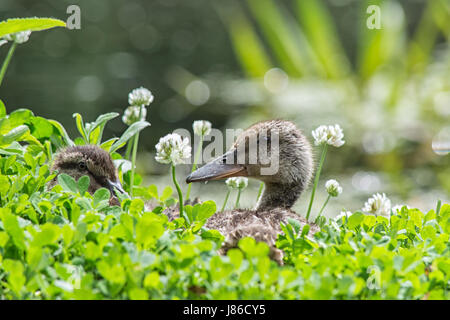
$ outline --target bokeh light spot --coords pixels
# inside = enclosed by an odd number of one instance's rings
[[[208,85],[204,82],[200,80],[195,80],[190,82],[187,86],[185,90],[185,96],[188,101],[192,104],[198,106],[205,104],[209,99],[210,97],[210,90]]]

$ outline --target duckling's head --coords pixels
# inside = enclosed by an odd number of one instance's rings
[[[112,198],[111,204],[119,203],[115,197],[116,188],[119,192],[125,193],[121,184],[118,178],[117,171],[114,165],[111,157],[109,153],[97,146],[93,145],[83,145],[81,146],[74,146],[63,149],[55,156],[51,170],[58,171],[58,174],[65,173],[77,180],[83,176],[88,176],[90,179],[90,185],[88,189],[89,193],[94,194],[96,190],[103,187],[110,190]],[[56,177],[48,183],[49,190],[58,183]]]
[[[245,176],[254,178],[265,182],[266,188],[256,209],[269,209],[277,207],[291,208],[301,193],[307,187],[313,172],[313,159],[311,146],[308,140],[292,122],[283,120],[271,120],[256,123],[239,135],[229,151],[200,168],[187,177],[186,182],[191,182],[215,180],[238,176]]]

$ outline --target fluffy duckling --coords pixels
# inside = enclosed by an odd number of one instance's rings
[[[265,186],[264,191],[254,210],[240,209],[215,213],[206,223],[205,227],[218,230],[227,237],[221,249],[221,253],[225,253],[230,248],[236,247],[239,240],[244,237],[252,237],[256,240],[266,242],[270,248],[270,256],[282,265],[282,252],[275,247],[275,241],[278,234],[282,232],[280,222],[287,223],[289,218],[297,220],[304,226],[308,223],[305,219],[291,210],[300,195],[307,187],[311,179],[313,171],[313,160],[311,144],[293,122],[281,120],[271,120],[257,123],[252,126],[239,135],[231,149],[223,155],[208,163],[191,174],[186,179],[186,183],[224,179],[237,176],[244,176],[254,178],[264,182]],[[267,144],[267,152],[259,152],[256,159],[251,160],[252,156],[261,148],[260,144]],[[316,233],[320,229],[314,224],[310,224],[310,234]],[[245,150],[244,158],[242,154],[241,150]],[[278,170],[269,170],[278,166]],[[256,141],[253,145],[251,141]]]
[[[90,179],[90,185],[87,191],[93,195],[97,189],[104,188],[110,190],[111,194],[110,205],[120,205],[118,200],[115,195],[115,189],[122,193],[126,193],[123,188],[118,178],[117,170],[109,153],[95,145],[83,145],[81,146],[74,146],[63,149],[55,156],[51,169],[53,171],[58,171],[58,174],[65,173],[77,180],[83,176],[87,175]],[[57,176],[48,183],[48,188],[50,189],[57,184]]]
[[[95,145],[84,145],[82,146],[76,146],[63,149],[55,156],[51,170],[60,173],[68,174],[76,180],[85,175],[89,176],[90,180],[90,185],[88,191],[92,195],[100,188],[107,188],[111,193],[110,205],[121,205],[115,195],[115,189],[122,193],[126,193],[123,188],[118,178],[117,169],[116,169],[109,153]],[[179,216],[179,206],[178,205],[167,208],[164,212],[171,220]],[[156,201],[149,200],[145,202],[145,207],[146,211],[151,211],[160,204]],[[57,184],[57,176],[48,183],[48,188],[50,189]],[[199,202],[198,198],[191,200],[186,200],[185,205],[194,205]]]

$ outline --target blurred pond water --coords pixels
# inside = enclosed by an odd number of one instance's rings
[[[336,216],[341,209],[358,210],[372,193],[385,192],[394,204],[405,204],[425,210],[434,208],[438,199],[450,202],[450,26],[450,2],[445,0],[396,1],[392,0],[365,1],[349,0],[251,0],[209,1],[158,0],[152,1],[130,0],[63,1],[5,0],[0,3],[0,18],[32,16],[54,16],[65,20],[68,4],[79,4],[82,15],[82,30],[54,30],[32,34],[31,40],[17,51],[0,90],[0,96],[9,108],[29,107],[35,114],[60,121],[73,136],[76,131],[72,113],[79,112],[90,122],[102,113],[114,111],[122,113],[127,106],[127,92],[142,85],[153,92],[155,100],[148,110],[147,120],[153,124],[141,134],[138,169],[146,184],[155,183],[162,188],[169,183],[168,168],[154,161],[154,146],[160,137],[178,128],[191,129],[192,121],[201,119],[210,120],[215,128],[245,128],[257,121],[275,118],[292,119],[311,139],[311,131],[321,124],[340,124],[344,130],[346,145],[330,151],[322,175],[315,207],[317,212],[325,197],[325,180],[333,178],[340,182],[344,190],[342,195],[330,201],[326,214]],[[222,203],[226,188],[222,181],[193,185],[192,194]],[[381,12],[381,30],[369,30],[366,25],[368,4],[379,5]],[[242,206],[250,207],[255,203],[259,182],[251,181],[241,200]],[[119,136],[127,128],[118,117],[108,125],[105,132],[106,137]],[[308,203],[309,191],[302,196],[295,209],[302,213]],[[184,170],[178,170],[179,180],[183,181],[190,168],[186,165]],[[5,55],[7,50],[2,46],[0,54]]]

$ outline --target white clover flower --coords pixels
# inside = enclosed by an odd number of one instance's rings
[[[312,135],[315,140],[315,145],[319,145],[326,144],[331,145],[335,147],[339,147],[343,145],[346,141],[342,140],[344,136],[342,128],[337,124],[333,126],[331,125],[328,126],[322,125],[312,131]]]
[[[401,212],[401,209],[405,206],[406,206],[407,209],[411,209],[410,208],[408,205],[403,205],[405,204],[401,205],[396,205],[392,207],[392,212],[396,213]]]
[[[146,118],[147,112],[146,107],[142,106],[142,110],[141,117],[139,118],[140,109],[141,107],[139,106],[129,106],[125,111],[122,117],[122,120],[125,124],[130,125],[136,122],[140,121],[144,121]]]
[[[28,41],[31,34],[31,31],[21,31],[23,32],[19,32],[11,34],[4,36],[4,39],[9,41],[13,41],[19,44],[20,44],[24,43]]]
[[[342,193],[343,189],[342,188],[336,180],[332,179],[331,179],[327,181],[325,185],[327,191],[330,196],[335,197]]]
[[[377,193],[378,194],[374,194],[371,198],[369,198],[362,209],[365,212],[369,214],[380,215],[389,217],[390,216],[391,206],[391,202],[389,198],[387,198],[385,194],[381,194]]]
[[[154,97],[151,92],[147,89],[143,87],[141,87],[131,91],[128,96],[128,101],[131,106],[148,106],[153,101]]]
[[[173,133],[175,134],[169,134],[161,138],[156,146],[157,153],[155,157],[156,161],[163,163],[171,163],[175,165],[181,164],[191,157],[191,149],[188,138],[182,138],[179,134]]]
[[[211,122],[204,120],[198,120],[193,122],[193,130],[196,135],[200,136],[204,136],[210,134],[212,125]]]
[[[228,178],[225,182],[227,186],[232,188],[235,189],[245,189],[248,185],[248,179],[244,177],[231,177],[233,178]]]
[[[344,217],[346,218],[346,221],[352,214],[352,212],[348,211],[341,211],[339,215],[338,215],[333,219],[336,221],[338,221]]]

